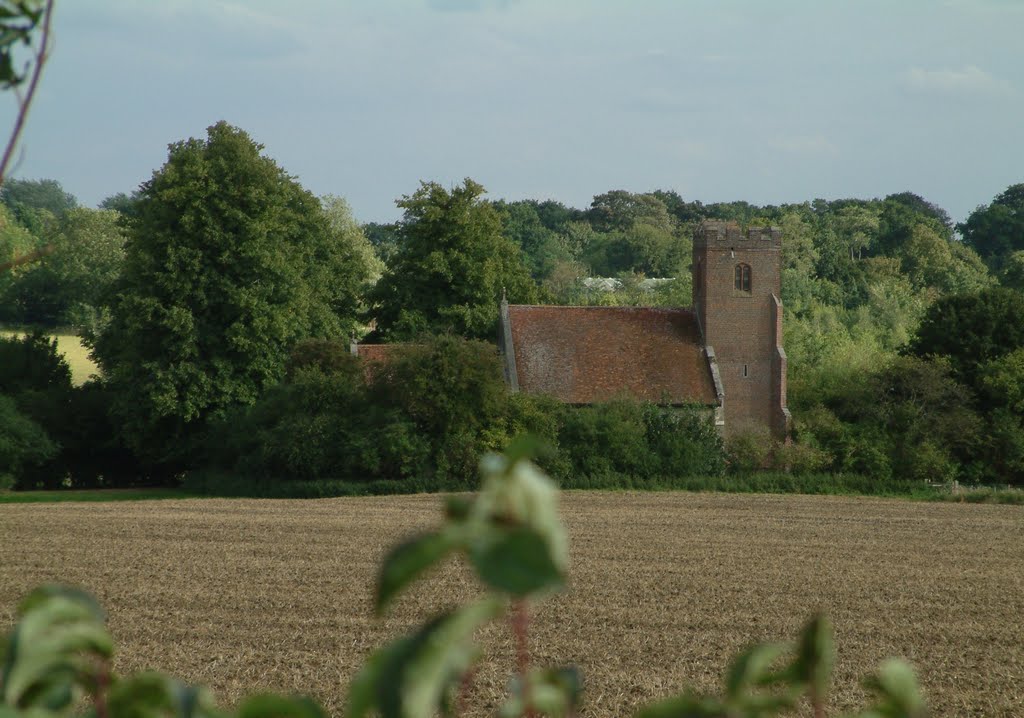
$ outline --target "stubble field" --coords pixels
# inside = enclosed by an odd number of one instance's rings
[[[532,656],[543,664],[577,664],[585,675],[584,716],[619,716],[688,685],[715,690],[729,656],[751,642],[792,637],[809,615],[823,609],[835,622],[839,651],[831,706],[833,715],[864,702],[859,680],[888,655],[901,656],[914,663],[935,716],[1024,716],[1024,511],[1019,507],[820,497],[570,492],[562,496],[562,509],[573,542],[570,590],[533,608]],[[312,693],[339,715],[349,679],[370,650],[437,610],[478,591],[468,573],[454,564],[422,582],[382,620],[371,617],[370,600],[374,573],[385,550],[404,535],[436,525],[441,510],[438,496],[331,499],[314,501],[174,500],[133,503],[0,505],[0,631],[10,628],[17,600],[39,582],[58,581],[83,586],[97,595],[108,610],[121,673],[153,668],[211,686],[224,704],[256,689]],[[476,677],[470,708],[473,715],[491,715],[514,664],[508,627],[495,623],[482,634],[488,657]]]

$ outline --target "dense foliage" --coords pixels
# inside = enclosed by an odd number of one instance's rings
[[[480,454],[504,448],[516,434],[531,433],[546,445],[540,461],[559,480],[568,482],[591,476],[595,480],[629,476],[652,483],[667,477],[721,474],[725,465],[723,448],[706,411],[660,407],[625,401],[574,410],[548,398],[508,393],[494,346],[477,340],[465,340],[446,335],[395,350],[386,362],[362,362],[338,342],[305,342],[294,350],[287,380],[267,392],[254,406],[229,413],[209,437],[210,470],[189,479],[195,489],[229,487],[232,493],[244,493],[233,477],[248,477],[253,481],[248,493],[279,495],[282,482],[319,482],[325,494],[347,491],[327,488],[339,480],[362,484],[392,480],[397,490],[472,489]]]
[[[531,303],[536,297],[536,288],[530,277],[518,247],[503,235],[501,220],[497,211],[482,198],[484,187],[467,178],[462,185],[449,190],[436,183],[425,181],[417,191],[396,202],[405,212],[397,231],[397,246],[382,277],[371,294],[372,312],[378,335],[391,340],[411,340],[422,334],[451,331],[467,337],[492,340],[497,331],[498,304],[503,294],[513,303]]]
[[[332,227],[318,200],[275,164],[243,131],[221,122],[209,128],[206,140],[191,139],[171,145],[167,163],[140,189],[133,216],[126,218],[127,238],[125,266],[109,298],[110,319],[94,341],[95,355],[115,396],[115,409],[130,445],[153,461],[173,467],[183,465],[194,435],[201,431],[206,420],[240,404],[250,404],[283,377],[285,360],[292,345],[302,338],[347,336],[354,331],[359,290],[369,271],[342,230]]]
[[[48,253],[37,262],[28,264],[17,271],[17,281],[11,283],[2,296],[3,306],[0,316],[10,322],[40,326],[66,326],[95,331],[103,326],[105,315],[103,305],[105,297],[119,275],[123,266],[125,238],[114,211],[74,208],[68,210],[54,222],[46,235]]]
[[[1,473],[7,476],[5,483],[19,489],[102,488],[133,486],[146,482],[146,475],[133,454],[123,443],[117,423],[110,413],[112,398],[110,390],[101,382],[92,381],[80,386],[72,386],[70,368],[58,351],[56,341],[36,333],[19,337],[0,337],[0,399],[4,404],[0,426],[0,444],[6,446],[8,461],[0,460]]]
[[[90,440],[100,454],[145,462],[140,479],[169,478],[198,464],[253,481],[309,482],[405,482],[422,487],[470,484],[476,455],[528,427],[554,447],[541,461],[558,480],[590,484],[645,482],[722,471],[723,447],[694,413],[621,403],[570,411],[548,400],[506,394],[491,345],[463,345],[457,337],[494,342],[499,302],[689,306],[691,299],[690,259],[692,230],[705,219],[776,225],[783,231],[783,301],[795,443],[773,446],[764,435],[735,436],[725,450],[725,465],[734,474],[771,467],[792,472],[853,472],[883,482],[904,479],[1024,484],[1024,412],[1019,347],[1024,345],[1024,185],[1013,185],[956,225],[943,209],[908,191],[876,199],[819,200],[778,206],[688,201],[672,191],[606,191],[581,210],[550,200],[488,201],[481,186],[469,179],[450,189],[430,181],[396,201],[404,216],[398,223],[359,225],[341,197],[314,198],[268,158],[242,131],[220,122],[205,138],[172,144],[167,163],[136,191],[111,195],[98,210],[84,208],[54,180],[10,181],[0,194],[0,320],[14,325],[74,326],[91,338],[105,379],[84,393],[65,387],[47,397],[16,398],[17,411],[43,429],[64,456]],[[350,338],[418,344],[371,371],[359,366],[344,347]],[[18,485],[107,484],[118,472],[91,468],[81,473],[65,462],[50,480],[39,477]],[[93,416],[89,431],[72,429],[69,416]],[[448,333],[449,347],[432,355],[432,337]]]

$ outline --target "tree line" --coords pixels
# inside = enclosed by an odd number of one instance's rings
[[[358,224],[343,198],[313,196],[243,131],[222,122],[210,127],[205,138],[172,143],[166,163],[135,191],[108,197],[97,210],[83,207],[54,180],[8,180],[0,192],[0,321],[16,326],[75,326],[89,345],[103,376],[82,387],[71,387],[53,347],[41,337],[1,343],[0,426],[12,475],[67,482],[89,452],[129,468],[125,474],[166,480],[203,467],[269,476],[303,464],[288,437],[316,456],[304,478],[408,478],[415,471],[455,476],[474,463],[444,455],[441,445],[499,449],[513,429],[530,428],[563,449],[551,473],[684,473],[685,460],[662,461],[672,451],[706,470],[771,464],[880,477],[1020,483],[1024,478],[1024,184],[1012,186],[957,225],[943,209],[908,191],[878,199],[819,200],[775,206],[687,201],[673,191],[608,191],[580,210],[552,200],[489,200],[482,186],[469,179],[451,188],[428,181],[397,201],[403,219],[391,224]],[[719,461],[655,443],[657,412],[604,407],[570,415],[543,402],[517,406],[500,391],[493,407],[483,405],[501,381],[493,346],[500,297],[515,303],[689,305],[692,229],[707,218],[783,228],[783,301],[796,444],[785,448],[751,436],[723,449],[694,426],[686,436],[718,453]],[[478,366],[475,402],[437,406],[439,387],[408,373],[374,381],[336,356],[350,338],[434,346],[437,356],[408,360],[440,377],[444,368]],[[588,460],[580,442],[592,440],[598,424],[611,436],[632,436],[643,447],[634,459]],[[373,456],[372,442],[405,448],[390,459]],[[489,342],[482,354],[453,347],[450,340]],[[241,426],[268,440],[259,446],[227,429]],[[282,453],[258,467],[272,434]],[[92,481],[110,481],[117,470],[91,469]],[[317,402],[317,394],[336,396],[340,410]],[[301,359],[314,345],[321,360]],[[339,469],[356,454],[368,459]]]

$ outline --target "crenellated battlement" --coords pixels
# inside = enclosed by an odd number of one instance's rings
[[[781,249],[781,230],[776,227],[751,227],[745,233],[738,223],[715,220],[704,220],[694,233],[694,247],[700,247],[730,249],[742,248],[747,249]]]

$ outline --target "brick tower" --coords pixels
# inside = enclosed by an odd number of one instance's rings
[[[712,366],[716,365],[724,412],[725,437],[747,432],[769,432],[774,438],[784,440],[789,434],[790,417],[786,402],[786,357],[782,343],[781,263],[781,232],[776,228],[753,228],[744,234],[735,223],[706,221],[695,230],[693,246],[693,304],[703,336],[704,345]]]

